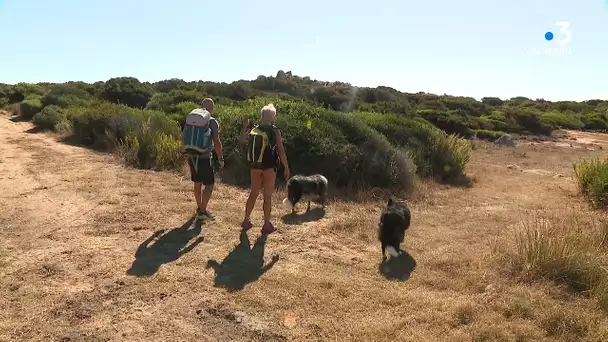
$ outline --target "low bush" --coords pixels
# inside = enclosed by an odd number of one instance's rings
[[[182,164],[183,160],[182,156],[183,146],[180,138],[181,134],[179,127],[175,122],[168,122],[163,118],[156,116],[151,116],[144,122],[133,130],[128,133],[124,142],[118,142],[118,151],[123,157],[128,164],[139,168],[160,170],[167,169],[176,169]]]
[[[41,112],[38,113],[33,116],[32,121],[35,125],[43,129],[52,130],[56,131],[59,126],[61,122],[67,121],[67,117],[66,115],[59,106],[52,105],[43,108]]]
[[[67,108],[73,106],[86,106],[96,99],[88,92],[84,90],[64,85],[58,86],[57,86],[52,89],[41,98],[41,101],[44,107],[54,105],[63,108]]]
[[[475,135],[478,139],[493,141],[494,141],[499,138],[503,135],[506,134],[505,132],[488,130],[483,129],[479,129],[473,131]]]
[[[22,118],[28,120],[32,119],[35,114],[41,111],[43,106],[40,100],[40,97],[31,97],[26,99],[19,103],[19,113]]]
[[[97,101],[86,107],[70,107],[66,112],[68,120],[70,120],[72,128],[72,137],[78,142],[97,149],[109,151],[114,149],[117,144],[125,144],[127,135],[137,130],[151,117],[155,117],[157,125],[160,121],[164,127],[168,127],[174,123],[161,112],[131,108],[125,105],[116,104],[103,101]]]
[[[464,169],[470,158],[471,147],[467,141],[454,135],[449,135],[420,118],[367,112],[353,112],[352,115],[386,136],[392,144],[406,149],[417,166],[417,172],[424,177],[432,177],[444,181],[462,177],[464,173]]]
[[[579,115],[571,115],[559,112],[549,111],[541,114],[541,122],[554,128],[555,129],[561,128],[562,129],[571,129],[578,130],[583,128],[585,126],[581,120]]]

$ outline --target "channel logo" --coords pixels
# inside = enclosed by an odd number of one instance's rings
[[[567,45],[571,42],[573,35],[570,28],[570,22],[566,21],[557,21],[555,23],[556,29],[544,32],[545,44],[527,48],[527,53],[529,54],[547,56],[566,56],[572,54],[572,49]]]
[[[572,34],[570,30],[569,31],[570,23],[571,22],[563,21],[559,21],[554,24],[559,27],[559,36],[556,40],[557,44],[563,45],[567,44],[572,38]],[[547,41],[551,41],[555,38],[555,34],[553,32],[549,31],[545,33],[545,38]],[[604,0],[607,1],[608,3],[608,0]]]

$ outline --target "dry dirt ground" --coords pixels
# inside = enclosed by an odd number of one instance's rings
[[[279,232],[260,239],[261,202],[255,207],[254,228],[246,235],[239,235],[246,192],[219,183],[210,205],[218,218],[198,229],[187,222],[195,209],[189,180],[172,173],[150,172],[125,168],[112,156],[60,143],[52,135],[32,132],[30,123],[16,123],[0,116],[0,341],[467,341],[607,340],[608,322],[591,299],[573,297],[551,283],[523,284],[502,272],[501,251],[511,249],[514,229],[523,221],[539,215],[566,215],[572,211],[589,211],[578,195],[571,175],[571,162],[577,158],[602,155],[608,144],[605,136],[572,132],[559,143],[526,143],[510,149],[478,143],[467,171],[475,181],[473,188],[452,188],[423,183],[412,203],[413,220],[403,248],[410,253],[379,272],[380,250],[375,231],[382,203],[357,204],[338,201],[330,203],[324,215],[319,209],[297,219],[282,216],[287,212],[279,206],[282,194],[276,193],[274,215]],[[572,323],[572,317],[583,317],[585,322]]]

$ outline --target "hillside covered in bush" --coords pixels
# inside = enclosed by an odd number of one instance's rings
[[[181,163],[180,125],[187,113],[206,97],[212,97],[217,105],[214,114],[220,121],[228,172],[225,176],[241,183],[248,179],[241,150],[236,143],[243,114],[256,121],[262,106],[272,101],[278,109],[278,125],[283,129],[292,172],[301,173],[322,172],[335,184],[344,188],[387,187],[412,191],[414,172],[423,177],[433,177],[441,181],[461,179],[470,154],[470,147],[465,138],[473,137],[493,139],[505,133],[548,135],[557,128],[601,130],[608,129],[608,101],[592,100],[581,102],[552,102],[519,97],[510,99],[484,98],[480,101],[465,97],[441,96],[424,93],[408,94],[387,87],[359,88],[340,82],[324,82],[279,71],[276,77],[261,76],[251,81],[242,80],[228,84],[202,81],[191,82],[175,79],[147,83],[128,76],[90,84],[82,82],[0,85],[0,105],[43,128],[58,131],[82,144],[120,153],[128,163],[141,168],[163,169],[179,167]]]

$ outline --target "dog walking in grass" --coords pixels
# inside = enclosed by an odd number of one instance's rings
[[[407,201],[396,201],[389,197],[388,203],[381,213],[378,236],[381,243],[382,259],[385,262],[387,258],[386,253],[387,250],[392,257],[399,257],[402,253],[400,246],[404,239],[405,231],[409,228],[411,220],[411,214]]]

